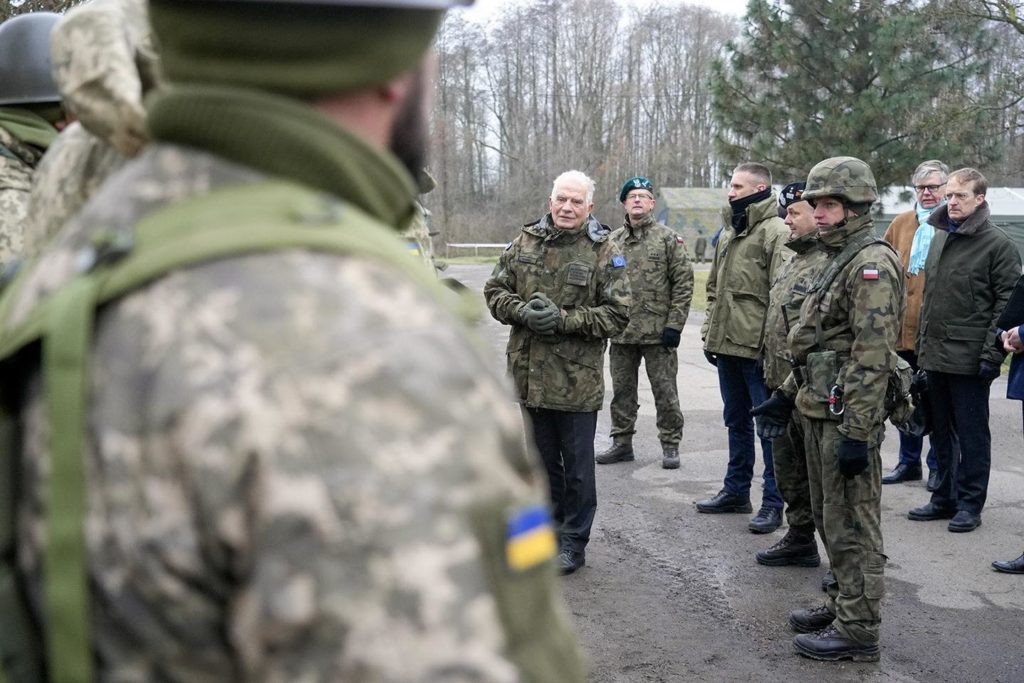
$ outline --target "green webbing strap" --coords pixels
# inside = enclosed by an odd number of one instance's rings
[[[47,538],[43,556],[43,585],[45,622],[48,628],[46,649],[50,680],[56,683],[90,683],[92,679],[92,659],[88,623],[86,548],[84,530],[86,507],[84,460],[81,449],[85,434],[86,400],[88,389],[88,364],[98,284],[93,277],[76,278],[56,294],[52,304],[43,345],[43,368],[49,414],[51,418],[51,471],[45,522]]]
[[[820,274],[813,283],[810,289],[819,304],[822,295],[831,285],[839,274],[856,256],[863,249],[873,244],[881,244],[893,249],[888,242],[874,236],[869,229],[863,233],[857,238],[847,243],[838,254]],[[815,326],[816,342],[819,348],[823,348],[823,334],[821,324],[821,314],[820,305],[815,305]]]

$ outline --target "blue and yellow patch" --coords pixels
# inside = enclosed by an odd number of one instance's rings
[[[616,268],[621,268],[626,266],[626,260],[625,256],[620,255],[616,255],[611,257],[611,265]]]
[[[409,241],[406,246],[408,251],[415,256],[420,256],[421,252],[420,251],[419,244],[415,241]]]
[[[506,533],[506,560],[509,568],[514,571],[526,571],[546,562],[556,555],[557,545],[548,508],[540,504],[514,510],[508,519]]]

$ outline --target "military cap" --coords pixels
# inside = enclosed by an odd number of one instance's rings
[[[627,194],[633,190],[642,189],[654,193],[654,187],[650,180],[642,176],[634,176],[626,181],[623,185],[620,191],[619,198],[620,203],[625,202]]]
[[[785,186],[779,194],[779,205],[783,210],[790,205],[804,200],[803,193],[806,185],[804,181],[796,181]]]

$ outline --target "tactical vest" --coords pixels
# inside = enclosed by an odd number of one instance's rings
[[[473,299],[450,292],[408,252],[395,233],[353,206],[286,181],[274,180],[221,188],[156,210],[136,223],[130,239],[99,240],[83,257],[79,273],[37,305],[19,325],[0,330],[0,386],[4,395],[0,423],[0,638],[0,683],[90,683],[94,678],[89,624],[88,585],[85,536],[86,495],[83,454],[93,327],[98,306],[126,295],[176,269],[240,255],[291,249],[370,258],[397,267],[459,318],[474,319],[479,305]],[[16,480],[22,450],[18,422],[26,370],[40,361],[51,428],[51,472],[44,523],[47,537],[42,559],[42,614],[48,637],[41,638],[28,607],[23,586],[16,569]],[[0,325],[7,320],[25,278],[17,277],[7,287],[0,299]]]

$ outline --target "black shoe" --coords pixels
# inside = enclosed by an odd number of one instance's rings
[[[663,446],[663,456],[662,465],[663,469],[678,469],[680,466],[680,462],[678,452],[678,448],[675,446]]]
[[[979,527],[982,523],[980,514],[973,513],[965,510],[959,510],[947,525],[950,532],[969,532]]]
[[[926,484],[926,488],[929,492],[933,492],[937,490],[939,485],[939,475],[937,470],[930,470],[927,480]]]
[[[795,610],[790,613],[789,622],[791,627],[798,633],[816,633],[821,631],[831,625],[835,618],[835,614],[828,610],[825,605],[816,608]]]
[[[909,465],[900,463],[889,473],[883,476],[881,480],[883,484],[892,484],[910,481],[917,481],[922,479],[922,470],[920,465]]]
[[[755,558],[758,563],[767,566],[779,566],[792,565],[806,567],[816,567],[820,565],[820,558],[815,540],[813,530],[809,533],[790,527],[785,536],[778,542],[769,548],[756,553]]]
[[[821,584],[821,591],[827,592],[830,586],[838,585],[833,572],[830,568],[825,574],[822,579]]]
[[[946,519],[952,519],[957,513],[956,509],[952,508],[944,508],[937,506],[931,502],[921,506],[910,510],[907,515],[908,519],[915,521],[930,521]]]
[[[698,512],[715,514],[720,513],[748,513],[752,512],[752,506],[748,495],[739,495],[729,494],[723,489],[717,495],[712,498],[697,502],[696,505]]]
[[[1021,556],[1013,560],[1003,561],[993,561],[992,566],[994,569],[1000,572],[1012,574],[1024,574],[1024,553]]]
[[[764,534],[773,532],[781,526],[782,522],[782,515],[780,509],[771,507],[761,507],[756,516],[749,521],[748,528],[752,533]]]
[[[793,641],[794,647],[799,654],[819,661],[835,661],[847,659],[857,662],[875,662],[880,660],[880,649],[878,644],[861,644],[840,635],[834,626],[830,626],[818,633],[797,635]]]
[[[635,457],[632,447],[631,442],[618,441],[614,441],[611,447],[598,455],[595,459],[597,464],[612,464],[620,462],[634,461]]]
[[[585,553],[582,551],[577,551],[564,549],[559,553],[558,560],[559,571],[561,575],[566,575],[571,574],[585,565]]]

